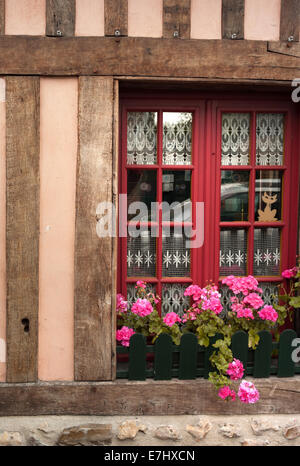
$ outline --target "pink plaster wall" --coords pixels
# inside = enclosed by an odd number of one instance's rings
[[[46,0],[5,0],[5,34],[10,35],[45,35],[46,19]]]
[[[149,37],[162,37],[162,0],[128,0],[128,36]]]
[[[5,382],[6,378],[6,300],[6,207],[6,170],[5,147],[5,79],[0,77],[0,382]]]
[[[40,287],[39,310],[39,345],[38,374],[40,380],[73,380],[74,376],[73,364],[74,352],[74,340],[73,336],[74,326],[74,253],[75,219],[76,164],[77,156],[77,125],[78,83],[77,78],[41,78],[40,171],[40,266],[39,273]]]
[[[191,0],[191,38],[196,39],[221,39],[221,16],[222,0]]]
[[[76,0],[76,10],[75,33],[76,36],[104,36],[104,0]]]
[[[279,40],[280,28],[280,16],[281,0],[245,0],[245,16],[244,29],[245,39],[252,40]]]

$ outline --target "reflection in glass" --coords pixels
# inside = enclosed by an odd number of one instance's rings
[[[128,112],[127,119],[127,163],[137,165],[148,165],[155,164],[157,159],[156,157],[157,137],[157,112]]]
[[[255,207],[255,220],[264,222],[277,221],[281,219],[282,179],[282,175],[281,171],[275,170],[256,170]]]
[[[259,113],[256,117],[256,165],[283,165],[284,149],[284,114],[276,113]]]
[[[192,113],[180,112],[163,112],[163,165],[187,165],[191,164],[192,140]]]
[[[162,207],[162,221],[191,221],[191,170],[167,171],[163,171],[162,180],[162,199],[164,203]]]
[[[249,171],[239,170],[222,170],[221,175],[221,221],[248,221],[248,208],[249,186]]]
[[[141,221],[155,221],[155,208],[152,213],[153,215],[151,219],[151,203],[156,201],[156,170],[136,170],[128,170],[127,181],[127,192],[128,212],[128,221],[138,215]],[[140,202],[145,204],[143,208],[143,213],[136,209],[137,205],[132,203]]]
[[[221,165],[249,165],[250,132],[250,113],[223,113],[222,118],[222,158]]]
[[[220,272],[220,276],[235,275],[235,276],[246,275],[247,267],[247,229],[226,228],[222,228],[220,234],[220,253],[219,260]]]

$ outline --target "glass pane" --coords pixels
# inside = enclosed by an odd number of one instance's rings
[[[164,203],[162,209],[162,221],[191,221],[191,170],[176,171],[163,171],[162,180],[162,198]]]
[[[259,113],[256,118],[256,165],[283,165],[284,149],[284,114],[275,113]]]
[[[220,271],[220,276],[225,276],[230,275],[241,276],[246,275],[247,269],[247,229],[233,229],[225,228],[221,229],[220,236],[220,255],[219,259]]]
[[[135,302],[138,297],[137,294],[136,284],[134,283],[128,283],[127,286],[127,299],[129,307]],[[156,294],[156,286],[153,284],[147,283],[146,288],[147,293],[151,292],[155,294]]]
[[[248,206],[249,184],[249,171],[227,170],[223,170],[221,174],[221,221],[248,221]]]
[[[162,251],[163,271],[162,273],[164,277],[186,277],[190,276],[190,248],[186,248],[186,242],[190,237],[185,235],[184,227],[163,227],[162,236]],[[189,227],[188,235],[190,235],[191,230]]]
[[[179,315],[183,315],[185,311],[190,307],[190,300],[188,296],[184,296],[184,292],[188,285],[175,283],[173,284],[162,284],[162,300],[161,311],[162,317],[169,312],[174,312]]]
[[[129,164],[148,165],[155,164],[157,159],[156,157],[157,137],[157,112],[128,112],[127,119],[127,163]]]
[[[250,113],[223,113],[222,118],[222,158],[221,165],[249,165],[250,132]]]
[[[145,277],[150,276],[152,277],[156,275],[156,237],[151,234],[151,230],[146,228],[138,228],[128,227],[127,250],[127,276],[130,277],[136,276],[137,277]]]
[[[277,170],[256,170],[255,207],[255,220],[265,222],[281,220],[282,182],[282,173]]]
[[[127,179],[127,191],[128,195],[127,199],[128,205],[128,218],[129,220],[138,215],[140,221],[155,220],[155,209],[153,209],[153,214],[151,218],[151,203],[156,201],[156,170],[128,170]],[[133,204],[137,202],[143,203],[144,205]]]
[[[280,228],[262,228],[260,229],[254,229],[254,260],[253,269],[254,275],[261,276],[276,276],[280,275]]]
[[[163,112],[163,164],[168,165],[187,165],[191,164],[192,140],[192,113],[180,112],[181,113],[173,112]]]

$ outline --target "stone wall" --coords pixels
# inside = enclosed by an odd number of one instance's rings
[[[175,450],[182,446],[274,446],[288,445],[295,446],[300,446],[300,415],[293,416],[289,415],[197,416],[190,416],[140,416],[136,417],[110,416],[52,416],[20,417],[0,417],[0,446],[7,445],[23,445],[40,446],[63,445],[97,445],[120,446],[174,446]]]

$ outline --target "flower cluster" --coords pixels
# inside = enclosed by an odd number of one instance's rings
[[[289,278],[287,279],[293,278],[295,277],[298,271],[298,267],[292,267],[294,268],[284,270],[282,273],[282,276],[285,278]]]
[[[242,378],[244,373],[244,369],[243,365],[241,361],[235,358],[234,358],[232,362],[228,364],[227,375],[229,375],[231,380],[237,380]]]
[[[262,289],[258,287],[258,282],[254,277],[250,275],[246,277],[238,277],[231,275],[222,280],[222,284],[224,284],[228,286],[234,294],[238,294],[241,293],[245,296],[248,296],[251,291],[256,291],[262,293]]]
[[[191,308],[187,311],[183,317],[183,322],[186,322],[188,320],[195,320],[197,315],[206,310],[210,310],[217,315],[221,313],[223,309],[220,299],[221,295],[218,291],[217,286],[208,286],[204,288],[201,288],[197,285],[191,285],[187,287],[184,293],[185,296],[191,296],[193,301]]]
[[[128,328],[127,326],[123,326],[122,328],[116,331],[116,340],[120,342],[122,346],[129,347],[129,342],[132,335],[136,333],[132,328]]]
[[[146,298],[142,299],[143,298],[138,298],[136,302],[132,305],[131,312],[141,317],[144,317],[152,313],[153,312],[153,308],[150,302]]]
[[[176,322],[180,323],[181,322],[181,318],[174,312],[169,312],[164,316],[163,321],[168,327],[172,327]]]
[[[244,380],[245,381],[242,381],[239,387],[238,394],[238,396],[241,402],[246,403],[254,404],[255,403],[259,400],[260,396],[258,391],[252,382]]]
[[[120,312],[120,313],[128,311],[127,310],[128,304],[123,295],[119,293],[118,295],[117,293],[116,305],[116,309],[117,313]]]
[[[218,393],[218,396],[224,400],[228,401],[231,397],[231,401],[234,401],[236,397],[236,394],[234,390],[231,390],[229,386],[225,386],[221,388]]]

